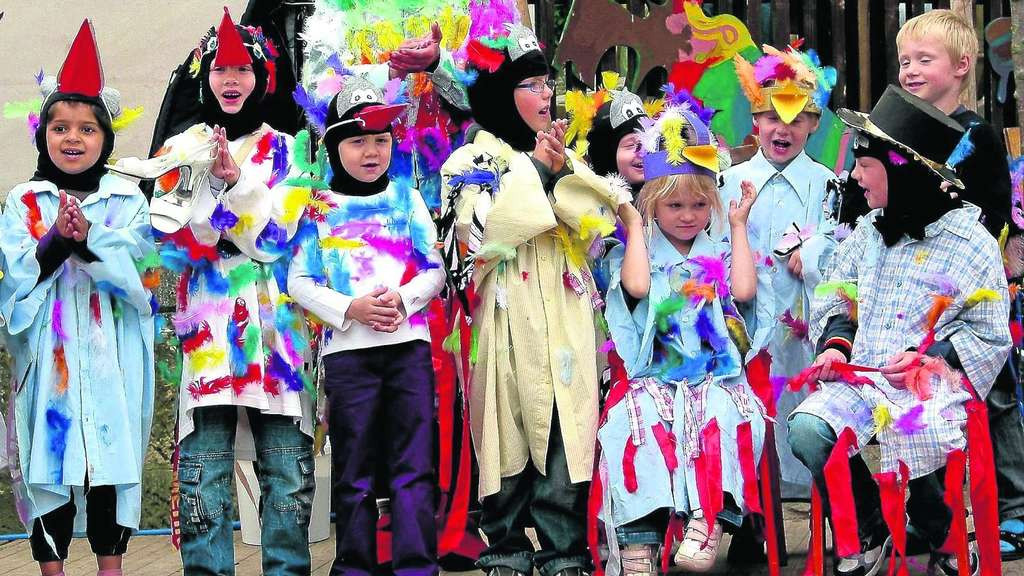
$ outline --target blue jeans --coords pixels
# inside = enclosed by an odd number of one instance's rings
[[[940,547],[944,541],[952,519],[952,513],[944,501],[944,468],[932,473],[909,481],[908,486],[909,497],[906,506],[906,511],[914,525],[934,549]],[[828,504],[828,493],[824,475],[824,468],[838,437],[829,424],[819,417],[806,413],[794,413],[789,420],[789,442],[794,455],[809,469],[827,510]],[[862,541],[881,531],[887,531],[882,515],[879,489],[862,457],[858,454],[850,459],[851,487],[854,498],[859,533]]]
[[[235,432],[239,408],[232,406],[210,406],[196,409],[193,414],[195,430],[181,441],[178,471],[180,486],[181,547],[184,575],[234,575],[232,486],[233,482]],[[311,438],[302,433],[292,417],[269,415],[247,408],[247,414],[254,438],[257,455],[255,466],[261,488],[262,564],[264,574],[306,576],[311,570],[308,537],[308,529],[314,489],[314,468]]]

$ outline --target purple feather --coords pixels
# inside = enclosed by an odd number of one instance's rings
[[[321,134],[325,131],[329,102],[322,102],[307,92],[303,86],[297,85],[293,93],[293,100],[305,111],[308,121],[316,127]]]
[[[783,62],[780,57],[773,55],[769,55],[758,59],[754,66],[754,73],[755,79],[759,84],[763,84],[767,80],[775,78],[778,66]]]
[[[285,382],[289,390],[294,391],[301,391],[304,387],[300,376],[289,366],[285,360],[276,350],[272,355],[269,368],[269,376],[274,380],[281,382]]]
[[[899,432],[904,435],[911,435],[924,430],[927,426],[923,420],[923,414],[924,408],[923,404],[918,404],[903,414],[893,423],[893,427]]]
[[[43,81],[45,76],[44,71],[41,67],[39,71],[35,76],[35,80],[37,85],[41,85]]]
[[[333,53],[327,58],[326,64],[335,71],[336,75],[343,76],[348,76],[353,74],[342,62],[338,53]]]
[[[774,401],[778,401],[785,390],[788,382],[788,377],[777,375],[769,376],[772,389]]]
[[[721,350],[725,348],[727,342],[725,337],[718,332],[710,316],[708,307],[703,307],[698,314],[695,324],[695,328],[700,340],[708,343],[713,350]]]
[[[58,298],[54,300],[52,311],[52,330],[55,337],[58,342],[62,343],[66,342],[68,338],[63,326],[63,317],[62,313],[63,307],[63,302]]]
[[[227,230],[234,227],[238,223],[239,219],[237,215],[225,208],[222,204],[218,204],[210,217],[210,223],[213,228],[223,233]]]
[[[273,164],[271,176],[267,183],[267,188],[272,188],[282,181],[287,176],[289,152],[286,140],[283,135],[279,134],[274,138],[273,145]]]
[[[701,282],[708,284],[715,284],[719,297],[724,298],[729,295],[729,289],[726,266],[722,258],[718,258],[707,256],[695,256],[690,260],[702,269],[699,275]]]
[[[951,277],[945,274],[939,273],[928,274],[925,278],[925,282],[935,288],[937,293],[944,296],[956,296],[959,292],[959,288],[955,280]]]
[[[667,106],[687,106],[705,125],[709,125],[716,111],[710,107],[706,107],[687,90],[677,90],[673,84],[669,83],[661,87],[665,93],[665,101]]]
[[[284,248],[288,242],[287,231],[286,229],[278,225],[273,220],[269,220],[257,239],[257,245],[264,250],[273,249],[280,250]]]

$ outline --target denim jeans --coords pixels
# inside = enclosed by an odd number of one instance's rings
[[[484,498],[482,505],[481,528],[488,538],[489,546],[480,556],[477,566],[485,571],[496,566],[508,567],[525,574],[531,574],[535,565],[542,576],[552,576],[563,569],[581,567],[589,570],[590,563],[586,540],[586,506],[589,483],[584,482],[575,484],[570,481],[567,461],[556,412],[552,420],[547,453],[547,475],[541,475],[532,464],[528,463],[524,471],[515,476],[502,478],[500,492]],[[540,550],[534,553],[532,544],[525,532],[528,525],[536,529]]]
[[[944,468],[930,474],[911,480],[908,485],[909,497],[906,506],[907,513],[914,525],[934,549],[940,547],[945,539],[953,515],[944,502]],[[828,505],[828,493],[824,475],[824,467],[837,441],[837,435],[823,419],[807,413],[796,413],[789,418],[789,442],[794,455],[809,469],[827,511]],[[879,489],[861,455],[857,454],[850,459],[851,485],[858,524],[859,535],[862,541],[874,534],[887,530],[882,515]]]
[[[181,547],[184,575],[234,575],[232,483],[235,458],[234,448],[238,406],[211,406],[198,408],[192,413],[196,429],[181,441],[178,472],[180,487]],[[255,409],[246,408],[257,454],[255,469],[260,482],[261,498],[260,506],[263,573],[276,575],[307,576],[311,570],[308,537],[308,529],[314,489],[314,468],[311,438],[301,432],[293,417],[264,414]]]

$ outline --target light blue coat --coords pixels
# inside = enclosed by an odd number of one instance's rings
[[[99,260],[88,264],[73,254],[48,278],[40,278],[40,266],[36,258],[37,240],[30,230],[38,220],[37,230],[48,230],[56,218],[59,201],[56,185],[40,180],[19,185],[9,193],[0,225],[4,277],[0,285],[0,311],[9,329],[8,344],[14,363],[14,422],[8,424],[17,436],[17,457],[10,462],[16,482],[19,514],[29,530],[34,519],[67,503],[73,489],[80,492],[84,485],[115,485],[117,497],[117,524],[138,529],[141,506],[141,478],[152,418],[154,387],[154,300],[137,267],[154,251],[147,201],[135,184],[109,174],[101,179],[99,189],[80,204],[91,225],[86,243]],[[58,349],[62,349],[68,369],[67,392],[59,391]],[[59,299],[62,312],[59,325],[65,336],[62,342],[54,325],[55,304]],[[41,218],[33,217],[29,209],[34,197]]]
[[[727,279],[731,249],[727,243],[713,241],[702,231],[696,238],[688,256],[683,256],[655,226],[650,235],[651,284],[649,294],[630,310],[620,281],[624,246],[615,246],[608,256],[610,283],[605,314],[613,342],[633,385],[627,399],[613,406],[598,433],[608,485],[604,517],[617,526],[636,520],[659,508],[669,508],[687,516],[700,509],[694,460],[701,453],[696,438],[711,419],[716,418],[721,431],[722,481],[724,491],[732,495],[741,513],[746,513],[737,444],[737,425],[750,421],[755,459],[759,459],[764,437],[764,410],[745,380],[740,352],[728,334],[725,317],[732,307],[731,296],[687,305],[667,318],[665,331],[658,327],[657,306],[679,294],[684,283],[702,271],[694,257],[722,258]],[[632,493],[626,488],[622,462],[627,441],[637,444],[638,434],[631,427],[628,407],[630,396],[640,415],[642,443],[637,446],[635,461],[639,489]],[[671,475],[651,428],[660,423],[675,436],[677,468]],[[636,385],[649,377],[671,400],[672,421],[666,421],[658,411],[648,387]],[[719,341],[715,349],[702,342],[695,327],[699,314],[706,314]],[[674,360],[662,361],[665,349],[680,354]],[[742,518],[734,513],[721,516],[737,524]]]

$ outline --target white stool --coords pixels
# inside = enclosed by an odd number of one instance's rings
[[[256,546],[261,545],[261,525],[259,513],[260,486],[251,460],[235,460],[235,479],[243,543]],[[314,472],[315,488],[309,528],[309,543],[326,540],[330,534],[331,490],[331,460],[329,449],[326,454],[316,456],[314,462]]]

